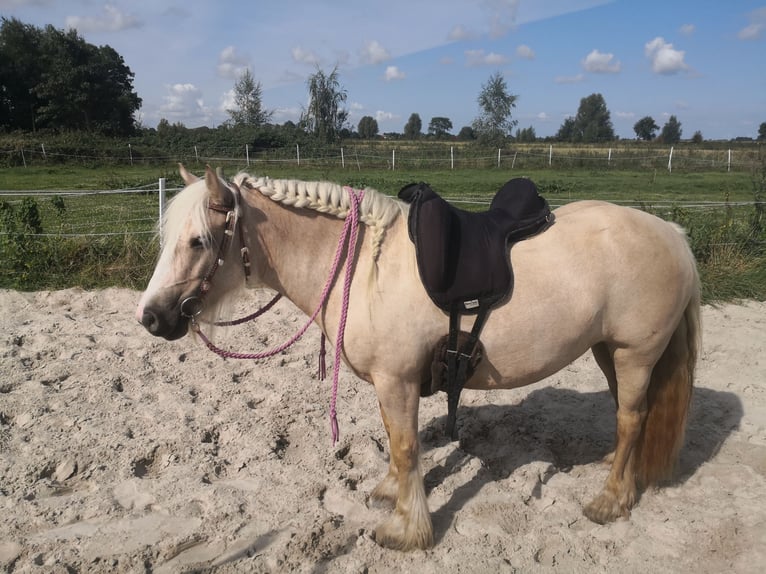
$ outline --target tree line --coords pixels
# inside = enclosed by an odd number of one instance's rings
[[[83,131],[113,136],[178,132],[186,128],[162,119],[155,130],[142,128],[135,119],[142,101],[133,88],[134,75],[121,56],[109,46],[97,47],[88,43],[74,30],[62,31],[49,25],[41,28],[3,17],[0,26],[0,131]],[[305,83],[309,97],[298,122],[272,123],[273,112],[263,106],[262,86],[247,69],[234,84],[234,106],[227,110],[230,119],[216,129],[244,128],[254,134],[254,148],[273,147],[309,139],[319,143],[331,143],[350,138],[371,139],[379,138],[416,140],[420,138],[469,141],[488,146],[501,146],[509,141],[532,142],[539,140],[532,126],[514,131],[519,122],[512,116],[519,96],[511,93],[502,74],[495,71],[482,86],[477,97],[479,113],[469,126],[464,126],[453,136],[453,122],[447,117],[431,117],[425,132],[420,114],[412,113],[401,132],[380,133],[377,120],[369,115],[362,117],[354,128],[349,121],[349,112],[344,106],[348,98],[347,90],[342,86],[337,66],[328,72],[318,67]],[[601,143],[617,140],[604,96],[595,93],[581,99],[576,115],[565,119],[554,137],[555,141],[577,143]],[[637,138],[644,141],[658,140],[671,145],[681,140],[682,123],[672,115],[661,129],[652,117],[646,115],[632,126]],[[758,139],[766,142],[766,125],[765,121],[759,128]],[[698,130],[692,138],[693,143],[704,141]]]

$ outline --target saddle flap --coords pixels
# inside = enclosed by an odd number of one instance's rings
[[[423,182],[404,187],[399,194],[399,198],[412,204],[408,225],[408,229],[411,240],[415,243],[422,280],[429,289],[443,291],[449,287],[450,277],[449,268],[450,250],[449,246],[453,228],[453,218],[450,205]]]

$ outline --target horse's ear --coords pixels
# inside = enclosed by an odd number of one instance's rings
[[[184,182],[187,186],[197,182],[199,179],[198,177],[188,172],[182,163],[179,163],[179,171],[180,175]]]
[[[210,194],[210,200],[215,203],[225,205],[229,203],[229,199],[228,196],[230,192],[224,184],[218,174],[215,173],[209,165],[206,166],[205,179],[208,190]]]

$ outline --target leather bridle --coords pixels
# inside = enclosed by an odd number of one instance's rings
[[[201,282],[197,294],[186,298],[182,302],[180,308],[181,315],[188,319],[194,320],[202,311],[204,307],[204,300],[211,288],[213,278],[218,269],[224,264],[224,260],[235,232],[239,236],[240,248],[240,254],[246,281],[250,278],[251,270],[251,263],[248,248],[245,243],[242,225],[237,226],[240,214],[236,201],[230,206],[209,201],[207,209],[226,215],[226,224],[223,237],[220,243],[217,254],[211,266]],[[239,188],[232,183],[232,191],[235,195],[239,193]]]

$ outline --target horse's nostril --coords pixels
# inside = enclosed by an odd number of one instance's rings
[[[154,334],[158,331],[159,327],[159,320],[156,314],[151,311],[145,309],[142,315],[141,323],[149,332]]]

